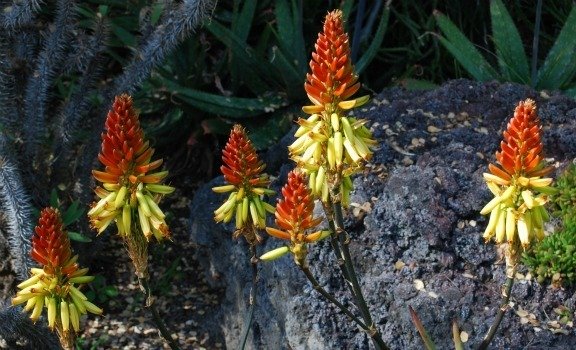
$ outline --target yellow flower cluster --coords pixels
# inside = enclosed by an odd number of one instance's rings
[[[68,332],[71,326],[75,332],[80,330],[79,320],[81,316],[89,312],[98,315],[102,314],[103,310],[90,302],[84,294],[77,288],[76,284],[83,284],[91,282],[94,278],[93,276],[87,276],[88,268],[80,269],[64,279],[61,276],[45,273],[44,269],[36,268],[31,269],[32,276],[28,279],[17,286],[20,290],[12,300],[12,305],[26,304],[23,310],[32,312],[30,317],[33,321],[37,321],[45,307],[47,311],[48,326],[51,328],[57,327],[59,324],[64,332]],[[78,256],[74,256],[63,268],[65,269],[75,264]]]
[[[366,120],[357,119],[353,117],[341,116],[342,111],[334,112],[329,115],[326,111],[313,114],[306,119],[300,118],[298,122],[299,126],[295,134],[296,139],[288,148],[291,158],[309,175],[309,186],[315,196],[327,201],[332,183],[340,187],[341,201],[346,206],[349,202],[349,194],[352,188],[351,176],[360,169],[365,162],[372,158],[372,150],[377,144],[368,128],[365,127]]]
[[[549,186],[552,182],[552,178],[533,178],[519,177],[514,180],[515,184],[503,185],[500,178],[495,179],[493,174],[485,173],[484,177],[487,182],[488,187],[495,197],[480,211],[482,215],[490,214],[489,221],[483,236],[486,241],[494,237],[497,244],[505,242],[513,243],[517,236],[522,246],[527,247],[533,240],[540,240],[544,238],[544,222],[548,221],[549,217],[544,205],[548,202],[549,198],[547,194],[553,192]],[[535,195],[534,191],[541,192]]]

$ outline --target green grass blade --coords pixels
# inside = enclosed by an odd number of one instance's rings
[[[450,19],[438,11],[434,11],[434,15],[437,23],[446,38],[439,36],[439,40],[443,46],[447,49],[472,77],[479,81],[486,81],[498,79],[498,74],[494,69],[485,59],[474,45],[464,35],[455,25]]]
[[[386,1],[377,30],[373,38],[371,43],[365,53],[363,54],[355,65],[356,70],[358,74],[364,71],[369,64],[374,58],[377,54],[380,48],[383,41],[384,35],[386,31],[389,19],[390,11],[389,1]]]
[[[576,6],[573,5],[572,9],[560,33],[538,73],[538,77],[536,85],[536,89],[560,89],[568,83],[572,82],[576,69],[576,61],[574,57],[576,53]]]
[[[490,8],[492,24],[492,33],[501,74],[506,81],[516,82],[525,84],[529,84],[530,80],[530,74],[528,60],[518,31],[509,13],[501,0],[492,0],[490,4]]]
[[[223,96],[183,87],[169,80],[164,80],[163,83],[170,92],[172,96],[196,108],[212,114],[235,118],[245,118],[271,112],[288,104],[282,96],[276,94],[271,94],[257,98],[249,98],[231,97]]]

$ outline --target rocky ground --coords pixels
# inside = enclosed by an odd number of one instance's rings
[[[491,197],[481,177],[499,146],[502,133],[518,101],[531,98],[536,100],[544,127],[543,138],[545,153],[551,163],[561,166],[571,161],[576,153],[575,122],[576,102],[563,96],[536,92],[520,85],[492,83],[483,84],[459,79],[432,91],[410,92],[397,88],[388,89],[374,97],[371,104],[354,114],[368,119],[375,136],[382,143],[372,162],[354,181],[355,189],[347,222],[352,238],[351,248],[366,296],[385,340],[394,349],[421,349],[422,345],[409,316],[408,305],[415,309],[440,349],[451,348],[451,320],[457,320],[468,348],[478,344],[491,323],[501,298],[500,291],[505,278],[502,257],[493,244],[485,244],[481,237],[487,220],[478,212]],[[261,266],[258,289],[258,302],[250,347],[260,349],[338,349],[369,348],[368,338],[348,323],[346,318],[325,302],[308,284],[288,256],[287,257]],[[204,322],[221,325],[228,347],[235,348],[242,327],[250,281],[246,248],[241,242],[231,242],[226,228],[210,223],[209,214],[223,199],[211,193],[208,188],[222,180],[218,179],[198,191],[192,205],[192,239],[199,245],[195,255],[205,271],[210,271],[207,282],[226,289],[220,309]],[[570,349],[576,338],[571,320],[574,315],[576,296],[573,289],[554,289],[537,284],[525,270],[521,268],[514,286],[511,306],[493,343],[493,349]],[[343,300],[348,300],[328,244],[324,242],[310,248],[309,262],[320,283]],[[280,153],[291,138],[289,137],[264,158],[275,164],[267,170],[280,177],[275,185],[279,187],[290,165],[276,166],[285,162]],[[276,240],[268,239],[262,252],[282,244]]]
[[[408,91],[398,88],[387,89],[373,98],[371,103],[354,114],[366,118],[381,146],[363,172],[354,179],[355,190],[346,223],[352,237],[351,248],[364,291],[384,339],[394,349],[422,349],[422,344],[410,320],[408,306],[415,308],[439,349],[451,348],[450,322],[457,319],[468,349],[478,344],[494,317],[500,298],[500,288],[505,279],[502,258],[493,244],[485,245],[481,237],[487,220],[477,212],[491,197],[481,177],[499,145],[501,134],[518,101],[530,98],[536,99],[544,128],[543,138],[545,154],[552,163],[562,167],[576,156],[576,102],[560,95],[536,92],[519,85],[455,80],[433,91]],[[231,239],[230,227],[214,224],[212,211],[225,199],[209,190],[221,181],[220,177],[197,189],[198,183],[183,175],[172,180],[179,191],[165,200],[163,207],[169,207],[173,242],[151,248],[151,271],[161,313],[184,349],[236,348],[245,322],[251,275],[246,244]],[[259,349],[369,349],[368,339],[313,290],[288,256],[260,266],[257,293],[257,306],[247,348]],[[121,242],[109,233],[97,239],[90,249],[98,253],[90,263],[92,273],[104,275],[107,285],[116,287],[118,295],[100,302],[106,311],[104,316],[87,318],[79,346],[86,349],[167,349],[149,317]],[[554,289],[537,284],[525,269],[521,269],[513,289],[512,304],[493,343],[493,349],[571,349],[576,337],[571,320],[576,309],[575,289]],[[349,301],[327,241],[310,247],[309,261],[313,272],[323,286],[345,301]],[[282,185],[291,166],[285,147],[293,140],[290,134],[263,156],[277,189]],[[0,261],[0,297],[4,299],[13,295],[15,282],[9,261]],[[281,245],[276,239],[267,239],[261,252]],[[0,234],[0,254],[7,257],[3,242]],[[9,346],[0,339],[0,348]]]

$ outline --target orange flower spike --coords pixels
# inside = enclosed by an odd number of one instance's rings
[[[156,206],[162,195],[172,193],[175,188],[160,183],[168,174],[167,170],[154,173],[148,173],[162,166],[162,159],[151,161],[154,150],[149,146],[139,122],[139,116],[133,105],[132,99],[127,93],[116,97],[105,123],[105,131],[102,135],[102,142],[101,151],[97,158],[105,166],[104,171],[93,170],[93,175],[96,180],[103,183],[102,187],[97,188],[96,193],[101,198],[88,213],[92,227],[100,233],[106,229],[112,222],[116,222],[119,234],[127,236],[131,234],[133,222],[139,223],[145,236],[148,240],[153,234],[158,239],[170,237],[162,211]],[[144,218],[139,218],[140,213],[146,214]],[[155,210],[149,211],[152,206]]]
[[[269,195],[275,192],[268,189],[270,181],[268,176],[262,173],[265,167],[264,163],[260,160],[252,143],[248,137],[244,128],[237,123],[232,129],[228,140],[222,152],[222,160],[223,164],[220,169],[228,185],[214,187],[213,191],[220,193],[231,192],[228,198],[219,208],[214,211],[214,218],[216,222],[230,222],[234,217],[236,229],[234,238],[243,235],[250,244],[257,244],[262,239],[256,233],[256,228],[264,229],[266,220],[266,212],[270,213],[274,212],[274,208],[260,197],[265,194]]]
[[[325,110],[330,113],[335,111],[333,108],[357,92],[360,87],[357,76],[352,65],[348,34],[344,30],[343,14],[339,9],[328,13],[325,19],[323,30],[318,37],[310,64],[311,72],[306,75],[305,89],[310,100],[315,106],[304,107],[304,111],[308,113],[318,113]]]
[[[541,164],[542,158],[541,154],[542,148],[541,137],[540,132],[541,128],[539,119],[536,113],[536,106],[534,100],[528,99],[519,103],[515,110],[514,115],[508,124],[507,129],[503,134],[504,139],[501,143],[501,151],[496,153],[496,159],[506,173],[511,176],[515,175],[529,177],[533,176],[532,173],[542,169]],[[494,167],[490,169],[494,175],[498,176],[503,175],[497,171],[492,171]],[[544,175],[553,170],[548,167],[545,173],[539,172],[539,175]]]
[[[31,254],[32,258],[40,264],[48,271],[52,272],[62,268],[64,264],[72,257],[69,238],[63,231],[63,224],[58,210],[50,207],[41,210],[38,226],[35,227],[35,234],[32,239],[32,250]]]
[[[291,171],[288,175],[288,181],[282,189],[283,199],[278,200],[276,208],[276,222],[277,226],[287,230],[290,235],[291,242],[296,244],[309,243],[306,235],[300,235],[303,233],[318,226],[323,218],[313,218],[314,200],[310,190],[307,186],[307,180],[304,174],[299,171]]]
[[[307,185],[307,180],[302,172],[293,169],[288,175],[288,180],[282,189],[283,199],[279,199],[276,206],[276,224],[280,229],[270,227],[266,227],[267,233],[274,237],[291,241],[289,251],[291,251],[297,264],[304,265],[307,253],[306,244],[315,242],[327,236],[324,231],[319,231],[308,233],[307,232],[317,227],[321,223],[322,218],[313,218],[314,200],[311,192]],[[281,255],[271,253],[276,258]],[[281,249],[283,254],[288,251]],[[265,259],[269,259],[264,254]]]
[[[259,160],[255,149],[251,141],[247,137],[245,129],[240,125],[236,124],[231,131],[229,139],[223,151],[222,160],[224,164],[220,167],[226,182],[236,186],[245,186],[249,184],[256,187],[267,187],[269,183],[268,178],[260,179],[260,174],[265,167],[262,161]]]

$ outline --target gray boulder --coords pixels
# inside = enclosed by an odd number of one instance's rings
[[[494,244],[485,244],[481,237],[487,220],[478,212],[491,197],[481,177],[499,146],[502,133],[518,101],[531,98],[536,100],[543,125],[544,154],[561,164],[571,161],[576,154],[576,101],[561,95],[539,93],[517,84],[481,83],[465,80],[454,80],[432,91],[408,91],[398,88],[387,89],[372,99],[371,104],[355,112],[356,116],[368,119],[372,129],[381,146],[375,153],[372,163],[354,179],[355,190],[346,223],[352,238],[351,249],[361,284],[371,310],[384,339],[392,349],[422,349],[422,344],[409,316],[408,305],[415,309],[439,349],[451,348],[451,321],[455,319],[468,337],[467,348],[478,344],[491,324],[501,299],[500,290],[505,278],[502,258]],[[369,339],[342,314],[313,290],[290,258],[286,257],[260,265],[257,286],[257,304],[248,343],[250,349],[362,349],[371,347]],[[251,272],[247,247],[243,240],[231,240],[232,227],[214,224],[211,213],[225,198],[209,190],[224,180],[216,178],[198,191],[191,206],[191,237],[198,246],[196,253],[210,283],[226,290],[221,304],[205,321],[223,331],[228,348],[236,348],[246,319]],[[575,289],[550,289],[531,280],[519,279],[513,287],[513,309],[507,313],[492,344],[497,349],[569,349],[576,340],[576,334],[570,325],[550,326],[556,315],[554,309],[563,305],[573,311],[576,300]],[[324,287],[345,303],[352,302],[340,276],[328,242],[310,245],[309,261],[313,272]],[[273,186],[280,187],[291,164],[280,167],[268,167],[268,173],[279,177]],[[258,251],[264,252],[283,244],[270,237]],[[274,154],[267,154],[263,159],[275,159]],[[291,133],[283,142],[290,143]]]

